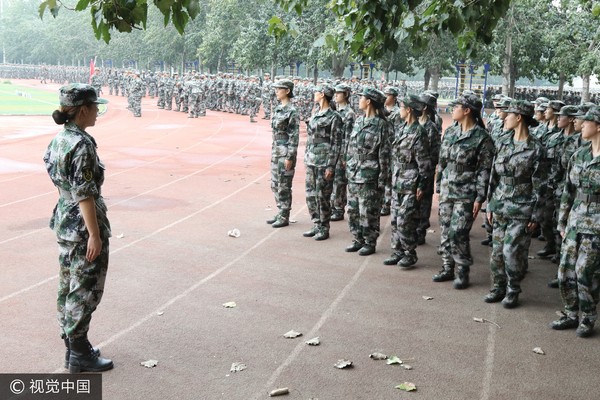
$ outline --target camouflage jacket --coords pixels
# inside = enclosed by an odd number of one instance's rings
[[[334,170],[340,153],[341,145],[341,118],[339,114],[331,108],[327,108],[326,110],[315,113],[307,124],[307,141],[304,161],[307,166],[324,167]]]
[[[572,134],[564,137],[562,152],[560,159],[560,165],[562,180],[557,186],[556,194],[559,199],[564,189],[564,184],[566,180],[566,172],[568,168],[569,161],[572,156],[586,142],[582,139],[581,132],[576,132]]]
[[[431,162],[429,142],[425,128],[423,128],[418,121],[410,125],[404,124],[402,128],[396,132],[392,141],[391,153],[392,167],[392,187],[396,192],[406,194],[415,194],[417,189],[425,190],[427,185],[428,179],[432,178],[431,173]]]
[[[429,144],[429,149],[431,161],[431,167],[430,173],[432,179],[435,172],[435,167],[439,160],[439,155],[441,143],[441,135],[436,123],[428,119],[426,123],[422,125],[425,129]]]
[[[272,115],[271,124],[273,134],[272,151],[272,157],[286,157],[286,159],[296,162],[299,137],[299,117],[296,108],[290,103],[286,105],[279,104],[274,110]]]
[[[384,188],[386,184],[386,178],[389,174],[390,162],[390,151],[388,135],[388,122],[377,116],[369,117],[361,116],[356,120],[348,142],[348,147],[346,155],[346,172],[349,182],[356,183],[377,183],[379,188]]]
[[[546,193],[552,197],[555,193],[559,198],[562,193],[562,184],[565,172],[562,168],[561,162],[565,137],[562,130],[560,130],[548,136],[547,136],[545,144],[545,158],[543,167],[546,174],[546,184],[550,190]]]
[[[600,157],[593,157],[591,145],[588,141],[583,147],[576,151],[570,160],[559,211],[558,230],[562,232],[573,229],[578,233],[600,235]]]
[[[347,148],[349,139],[352,132],[356,117],[356,115],[350,104],[348,104],[343,108],[338,108],[338,112],[342,118],[341,133],[342,137],[340,154],[343,158],[347,152]]]
[[[546,123],[540,123],[537,127],[531,130],[530,131],[533,136],[540,140],[545,136],[548,130],[548,127]]]
[[[89,237],[78,202],[90,197],[94,198],[95,202],[97,219],[101,237],[105,239],[111,236],[110,226],[107,216],[107,209],[101,193],[101,187],[104,181],[104,166],[98,158],[95,140],[87,133],[72,123],[67,123],[62,131],[58,133],[49,145],[43,158],[50,178],[59,191],[59,200],[53,211],[49,226],[55,231],[58,238],[62,240],[77,242],[85,241]]]
[[[536,221],[540,221],[540,212],[538,205],[544,185],[543,171],[540,167],[544,156],[544,151],[540,141],[532,135],[524,142],[514,142],[514,131],[510,130],[508,135],[497,146],[497,151],[491,173],[487,211],[502,215],[509,218]]]
[[[492,166],[494,154],[494,146],[491,138],[485,129],[477,125],[465,132],[461,131],[460,125],[456,124],[446,130],[442,141],[438,166],[440,202],[447,201],[466,201],[483,203],[486,198],[490,171]]]

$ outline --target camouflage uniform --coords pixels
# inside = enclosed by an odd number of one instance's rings
[[[340,156],[336,165],[334,177],[333,190],[331,199],[333,216],[332,216],[335,220],[339,220],[343,219],[347,202],[347,188],[348,180],[346,174],[345,156],[347,152],[347,148],[350,135],[351,135],[355,120],[355,114],[350,104],[348,104],[343,108],[339,108],[338,111],[341,117],[341,145]]]
[[[314,226],[309,236],[317,235],[317,238],[327,239],[329,232],[331,212],[331,196],[333,189],[333,177],[327,181],[324,177],[325,172],[329,170],[333,173],[340,153],[341,141],[341,118],[338,113],[331,108],[315,113],[307,125],[307,141],[305,154],[306,176],[306,200],[310,216]],[[333,95],[333,88],[328,89]]]
[[[357,247],[364,244],[361,250],[367,247],[375,249],[380,230],[380,213],[386,181],[388,174],[390,158],[390,152],[388,134],[388,122],[377,116],[370,117],[360,116],[355,122],[352,133],[349,138],[346,159],[346,172],[348,180],[348,213],[349,227]],[[365,89],[362,93],[371,93],[376,89]],[[383,94],[379,91],[381,104],[383,105]]]
[[[295,172],[295,168],[297,155],[297,150],[299,139],[299,119],[297,111],[290,102],[286,105],[278,105],[273,111],[273,115],[271,121],[271,125],[273,133],[273,139],[271,157],[271,186],[279,212],[274,222],[280,221],[285,222],[289,222],[289,218],[292,202],[292,183]],[[292,169],[285,170],[284,164],[287,159],[293,163]]]
[[[268,78],[266,75],[262,85],[262,90],[261,94],[263,110],[264,111],[264,115],[263,119],[270,119],[272,106],[271,101],[273,89],[272,91],[272,83],[269,76]]]
[[[144,84],[137,74],[131,84],[131,87],[129,92],[131,109],[135,117],[141,117],[141,105],[143,93],[145,92]]]
[[[581,312],[581,323],[593,326],[597,318],[596,308],[600,294],[600,157],[593,157],[590,143],[585,145],[573,155],[570,161],[565,187],[561,199],[558,226],[559,231],[565,232],[558,275],[562,301],[565,308],[566,317],[576,321],[578,312]],[[596,124],[600,124],[600,111],[596,110],[595,115]],[[589,111],[586,117],[595,112]]]
[[[413,265],[417,260],[416,250],[417,242],[417,226],[419,215],[419,205],[416,194],[418,189],[424,192],[431,174],[431,161],[429,143],[427,133],[417,120],[412,125],[404,124],[395,134],[391,144],[392,176],[392,183],[391,224],[392,228],[391,243],[394,253],[392,260],[400,263],[399,265],[407,267]]]
[[[491,174],[488,204],[488,213],[493,213],[493,245],[490,264],[492,283],[492,292],[496,297],[496,301],[502,300],[507,291],[514,294],[521,293],[520,283],[523,278],[528,266],[528,253],[531,237],[528,227],[529,222],[539,222],[539,211],[538,204],[544,181],[543,172],[540,167],[543,157],[543,148],[540,141],[530,135],[526,141],[518,142],[514,141],[514,131],[511,130],[505,139],[498,144],[496,156]]]
[[[107,209],[101,193],[101,187],[104,181],[104,166],[99,160],[94,139],[86,132],[82,130],[73,123],[67,122],[64,127],[50,143],[44,156],[45,165],[51,180],[57,188],[60,196],[50,221],[50,227],[56,232],[60,252],[59,259],[60,267],[57,306],[61,337],[74,339],[86,337],[92,314],[102,299],[108,265],[109,251],[110,224],[107,218]],[[97,258],[91,262],[86,260],[87,241],[89,236],[79,206],[79,202],[90,197],[94,199],[102,249]],[[81,105],[73,95],[73,85],[61,88],[61,105],[74,106]],[[96,102],[107,102],[98,98]]]
[[[390,140],[390,147],[391,145],[391,141],[394,140],[395,132],[402,129],[404,122],[400,117],[400,110],[396,103],[393,106],[387,109],[388,114],[387,118],[389,125],[389,129],[388,140]],[[386,183],[381,211],[380,212],[383,217],[390,214],[392,198],[393,197],[392,182],[392,170],[390,167],[389,174],[386,178]],[[383,93],[389,95],[398,96],[398,89],[393,87],[386,87]]]
[[[468,284],[468,274],[473,261],[470,250],[470,241],[469,234],[473,224],[473,207],[475,202],[482,204],[486,198],[489,176],[493,161],[494,151],[493,143],[486,130],[477,124],[467,132],[462,132],[460,125],[456,124],[447,129],[444,135],[441,147],[438,171],[439,213],[441,233],[441,240],[440,251],[442,257],[443,269],[438,275],[434,275],[434,281],[450,280],[454,275],[454,268],[458,266],[458,276],[454,283],[456,288],[465,288]],[[465,106],[481,109],[480,102],[474,95],[470,95],[456,100]]]

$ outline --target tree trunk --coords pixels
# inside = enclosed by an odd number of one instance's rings
[[[558,100],[563,100],[563,94],[565,82],[566,81],[565,77],[565,73],[561,71],[559,75],[558,94]]]
[[[428,90],[429,88],[430,81],[431,77],[431,73],[429,68],[426,68],[424,74],[424,90]]]
[[[582,75],[582,77],[583,82],[582,83],[583,86],[582,91],[582,103],[585,102],[589,102],[590,100],[590,74],[586,74]]]
[[[505,41],[504,58],[503,56],[502,76],[503,80],[502,85],[502,94],[509,95],[510,91],[510,84],[512,79],[511,75],[512,55],[512,34],[513,28],[515,23],[513,15],[514,7],[514,2],[511,6],[508,17],[509,18]]]
[[[508,95],[510,97],[514,97],[515,94],[516,78],[518,75],[517,69],[516,65],[512,64],[511,63],[510,72],[510,79]]]
[[[313,72],[313,84],[315,84],[316,86],[318,79],[318,66],[319,65],[315,64]]]
[[[431,79],[430,83],[431,89],[432,90],[437,92],[439,89],[439,82],[441,78],[440,72],[441,68],[441,66],[436,66],[432,68],[430,68]]]

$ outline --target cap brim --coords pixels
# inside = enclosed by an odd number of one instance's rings
[[[108,100],[103,98],[97,98],[97,100],[92,103],[101,104],[107,104],[108,102]]]

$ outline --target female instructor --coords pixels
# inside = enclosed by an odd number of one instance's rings
[[[85,130],[95,125],[98,114],[98,104],[106,104],[106,100],[98,98],[94,87],[84,84],[73,84],[61,87],[59,97],[61,107],[52,114],[54,122],[65,127],[52,139],[43,158],[50,178],[58,190],[59,198],[49,225],[56,233],[59,246],[59,260],[60,268],[57,306],[61,337],[65,340],[67,349],[65,363],[71,373],[104,371],[113,368],[113,361],[99,357],[99,351],[93,348],[87,337],[92,314],[101,301],[108,267],[110,226],[107,216],[107,208],[101,193],[101,187],[104,181],[104,166],[98,158],[95,139]]]

